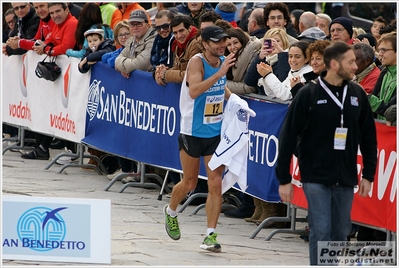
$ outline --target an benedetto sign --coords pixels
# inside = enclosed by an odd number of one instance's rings
[[[71,262],[111,264],[110,240],[110,200],[35,197],[3,196],[2,229],[2,245],[3,259],[44,261]]]

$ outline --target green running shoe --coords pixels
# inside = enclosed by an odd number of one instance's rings
[[[165,221],[165,228],[166,232],[169,236],[171,238],[174,240],[179,240],[181,236],[178,222],[177,217],[172,217],[167,213],[167,209],[168,205],[165,205],[164,209]]]
[[[219,243],[217,242],[216,238],[218,234],[213,232],[206,236],[202,244],[201,246],[200,244],[200,248],[210,251],[215,252],[221,252],[221,247]]]

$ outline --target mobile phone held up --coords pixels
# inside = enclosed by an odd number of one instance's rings
[[[264,44],[266,49],[271,49],[272,47],[272,40],[270,39],[265,38],[264,40]]]

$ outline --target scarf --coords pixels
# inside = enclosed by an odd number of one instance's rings
[[[356,76],[356,81],[360,83],[372,70],[377,67],[375,63],[374,62],[371,64],[360,73]]]
[[[196,36],[198,30],[197,29],[195,26],[191,26],[192,28],[192,30],[191,30],[183,44],[182,44],[175,39],[173,43],[174,53],[176,51],[177,55],[180,56],[184,51],[185,50],[187,45],[192,38]],[[176,46],[180,49],[178,50],[176,50]]]

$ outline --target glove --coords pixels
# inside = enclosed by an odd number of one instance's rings
[[[395,122],[396,120],[396,104],[393,105],[391,105],[388,109],[387,108],[384,114],[384,118],[385,117],[387,121],[391,122]]]

